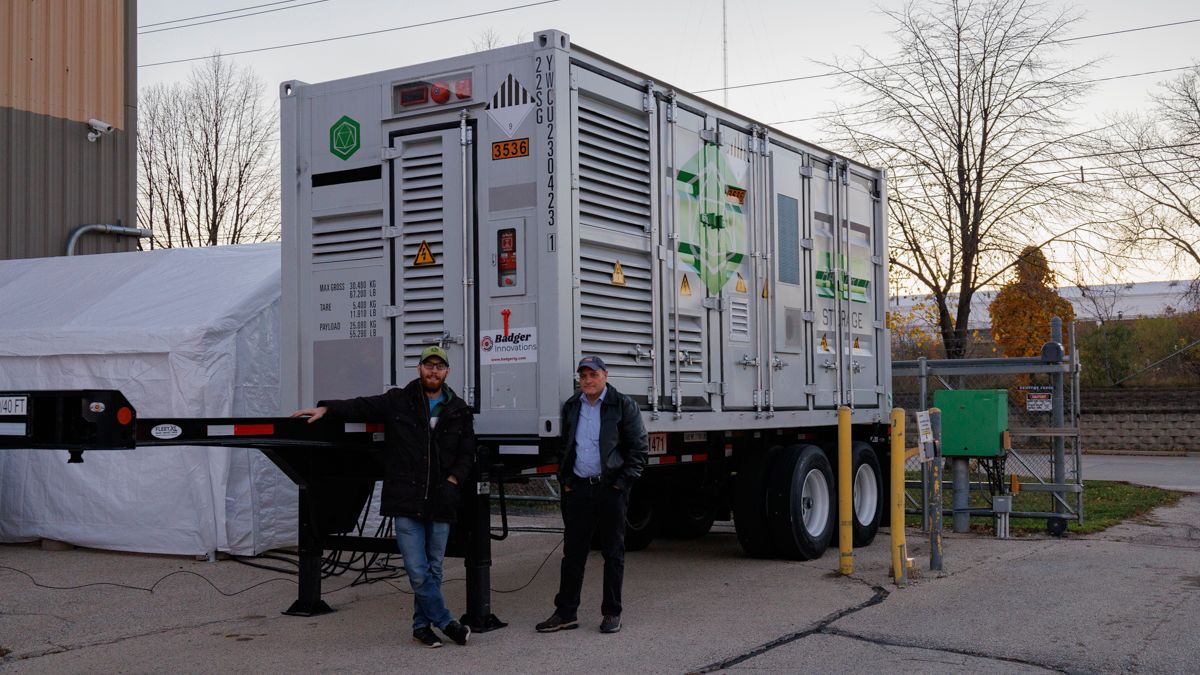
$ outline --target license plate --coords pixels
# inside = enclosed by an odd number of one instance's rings
[[[667,434],[663,433],[651,433],[649,436],[649,455],[662,455],[667,453]]]

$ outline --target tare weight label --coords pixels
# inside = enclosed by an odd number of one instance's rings
[[[345,338],[370,338],[378,336],[378,321],[381,315],[380,294],[381,288],[377,280],[366,276],[362,271],[354,272],[341,271],[337,273],[315,276],[313,298],[316,306],[311,314],[315,323],[316,332],[314,336],[318,339]]]

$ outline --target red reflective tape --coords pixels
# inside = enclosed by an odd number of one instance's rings
[[[676,463],[678,458],[674,456],[666,455],[659,458],[661,464],[667,464]]]
[[[700,462],[707,461],[707,454],[703,453],[698,454],[692,454],[692,461],[696,462]]]
[[[380,423],[371,423],[365,425],[365,431],[373,433],[378,432],[384,432],[384,424]]]
[[[238,436],[252,436],[274,435],[274,428],[273,424],[246,424],[244,425],[234,425],[234,431],[233,435]]]
[[[559,466],[558,464],[550,464],[537,467],[536,473],[540,474],[557,473]]]

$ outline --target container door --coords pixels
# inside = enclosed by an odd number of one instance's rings
[[[841,403],[840,357],[838,349],[841,338],[839,315],[840,305],[838,292],[842,267],[836,234],[835,217],[838,211],[838,178],[833,159],[811,158],[810,202],[809,207],[813,246],[812,255],[812,282],[811,291],[814,316],[809,363],[810,377],[817,407],[834,407]]]
[[[811,276],[805,265],[803,242],[809,236],[804,227],[807,215],[802,172],[803,155],[781,146],[773,146],[771,157],[772,172],[773,226],[769,235],[774,238],[773,257],[774,294],[772,303],[774,340],[774,356],[771,366],[771,400],[776,408],[806,408],[808,404],[806,391],[808,354],[806,348],[807,327],[805,317],[810,308],[807,289]]]
[[[663,150],[666,184],[664,188],[662,240],[666,253],[661,275],[664,300],[662,322],[666,337],[662,372],[664,403],[671,410],[677,403],[682,409],[711,408],[709,381],[713,381],[711,364],[719,361],[719,341],[709,339],[710,318],[719,325],[719,316],[709,298],[719,298],[719,287],[710,288],[705,276],[702,256],[698,256],[702,193],[697,170],[705,143],[702,137],[706,124],[704,117],[663,102]]]
[[[751,254],[760,248],[755,245],[762,223],[761,217],[750,208],[760,199],[752,190],[750,136],[740,131],[721,125],[717,145],[709,144],[702,159],[704,211],[701,220],[704,264],[711,283],[710,289],[722,299],[721,336],[725,408],[753,408],[762,400],[764,391],[763,367],[765,360],[760,343],[759,323],[764,302],[765,266],[752,261]]]
[[[651,132],[648,112],[643,110],[643,92],[577,67],[572,74],[577,87],[573,89],[573,141],[576,145],[574,173],[579,187],[574,191],[578,240],[578,282],[576,301],[579,313],[578,354],[600,356],[608,366],[611,385],[643,404],[649,401],[656,357],[652,283]]]
[[[849,403],[858,408],[879,406],[880,383],[878,349],[882,344],[883,323],[877,300],[877,285],[883,278],[882,244],[875,239],[881,225],[875,220],[880,212],[878,179],[858,174],[849,169],[843,182],[846,207],[845,243],[844,249],[848,262],[845,273],[843,299],[846,315],[846,340],[844,346]]]
[[[467,311],[475,301],[464,297],[464,274],[466,261],[475,259],[468,226],[473,205],[470,164],[472,146],[461,144],[463,130],[458,127],[398,136],[393,141],[393,220],[398,230],[393,249],[393,302],[400,314],[394,318],[393,361],[397,370],[396,383],[402,386],[416,376],[419,353],[433,343],[445,347],[451,360],[451,373],[446,382],[469,403],[474,404],[476,363],[464,346],[475,342]]]

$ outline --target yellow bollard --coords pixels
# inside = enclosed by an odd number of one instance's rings
[[[892,569],[895,583],[899,586],[907,584],[907,569],[910,563],[908,559],[905,534],[905,466],[906,454],[904,445],[905,437],[905,411],[900,408],[893,408],[891,415],[891,434],[890,465],[891,486],[890,490],[891,506],[891,518],[890,523],[891,537]]]
[[[838,509],[840,564],[839,568],[842,575],[849,575],[853,573],[853,545],[852,506],[853,502],[852,485],[851,410],[846,406],[839,406],[838,411]]]

